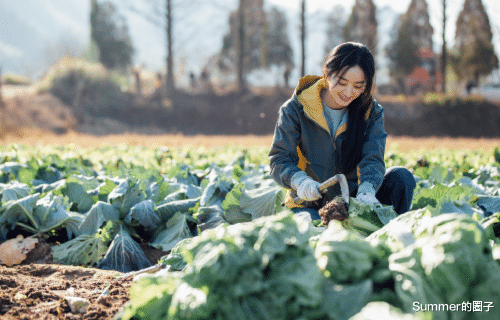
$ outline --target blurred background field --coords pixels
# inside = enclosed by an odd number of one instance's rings
[[[208,1],[152,0],[130,1],[93,0],[63,1],[8,0],[0,2],[0,138],[4,144],[75,144],[86,146],[126,144],[169,146],[270,145],[279,106],[289,98],[298,79],[305,74],[320,74],[323,59],[328,50],[345,40],[365,43],[375,55],[377,68],[374,96],[385,109],[388,149],[406,150],[443,148],[460,149],[491,149],[500,144],[500,75],[499,71],[500,29],[500,3],[495,0],[407,0],[403,1],[377,0],[328,1],[324,0],[218,0]]]

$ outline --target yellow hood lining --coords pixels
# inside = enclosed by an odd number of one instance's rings
[[[326,88],[327,82],[325,78],[316,76],[306,76],[300,80],[299,84],[296,90],[298,101],[302,104],[305,114],[319,125],[330,133],[330,131],[326,120],[323,114],[323,107],[320,95],[322,89]]]

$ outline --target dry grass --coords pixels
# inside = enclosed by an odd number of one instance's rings
[[[73,132],[63,135],[57,135],[40,131],[30,130],[22,130],[14,134],[8,134],[2,138],[2,144],[43,145],[63,145],[74,144],[81,147],[87,148],[111,145],[118,145],[122,144],[131,145],[141,145],[149,147],[163,146],[172,147],[184,147],[182,146],[212,148],[225,145],[230,145],[246,147],[259,146],[270,146],[272,141],[272,135],[265,135],[261,136],[255,135],[214,136],[200,135],[188,136],[179,134],[173,135],[150,135],[128,134],[100,136],[84,135]],[[416,137],[399,137],[389,136],[387,142],[387,150],[396,150],[402,152],[407,152],[417,150],[430,150],[438,148],[457,149],[492,150],[497,146],[500,146],[500,138],[491,139],[481,138],[460,138],[438,137],[414,138]]]

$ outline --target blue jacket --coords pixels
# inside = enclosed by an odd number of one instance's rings
[[[323,113],[323,107],[320,96],[321,90],[327,86],[326,79],[318,76],[307,76],[301,79],[292,97],[280,107],[272,145],[269,154],[271,174],[272,178],[283,187],[291,189],[291,177],[300,170],[304,170],[308,175],[320,183],[339,173],[345,174],[348,181],[350,194],[355,195],[359,185],[365,181],[370,183],[378,191],[385,173],[384,153],[387,135],[384,128],[384,109],[374,100],[367,112],[365,118],[367,123],[361,161],[358,163],[356,172],[340,172],[341,146],[348,123],[343,123],[335,133],[331,133]],[[317,201],[304,203],[300,206],[294,203],[289,191],[284,203],[290,208],[303,206],[319,208],[341,193],[338,184],[329,189],[323,198]]]

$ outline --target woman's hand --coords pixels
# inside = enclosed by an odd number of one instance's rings
[[[307,175],[304,171],[297,172],[292,178],[291,185],[297,192],[297,196],[302,199],[308,201],[313,201],[318,199],[322,197],[321,193],[318,190],[320,183],[314,180]]]
[[[378,204],[379,202],[375,196],[375,195],[368,193],[361,193],[357,195],[356,198],[357,199],[367,204],[373,205],[374,204]]]
[[[297,190],[297,196],[307,201],[313,201],[318,199],[322,197],[321,193],[318,190],[319,185],[320,187],[320,183],[310,178],[309,178],[305,180],[299,185],[299,186]]]

